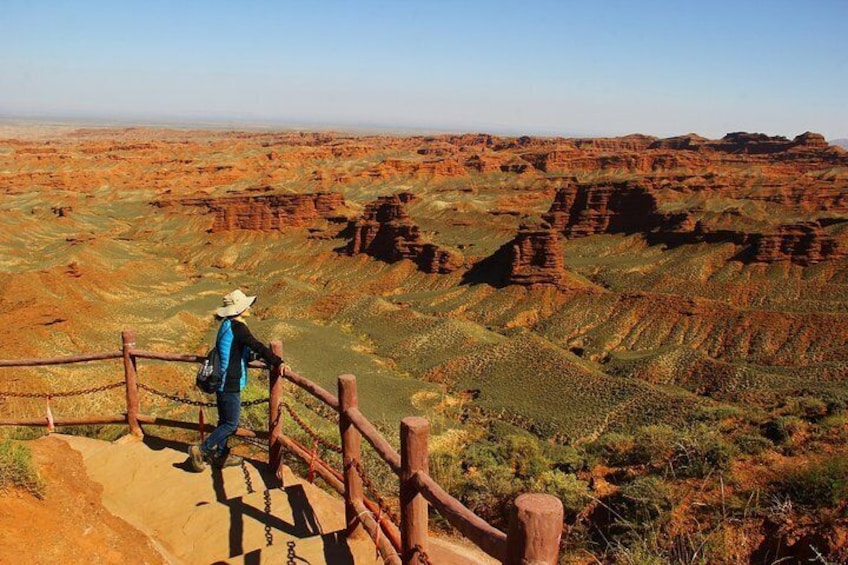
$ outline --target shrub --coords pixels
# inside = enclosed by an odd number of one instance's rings
[[[807,421],[816,422],[828,415],[828,405],[825,401],[815,397],[806,396],[797,399],[790,403],[792,413]]]
[[[549,463],[544,456],[539,442],[532,438],[524,436],[512,435],[503,438],[499,450],[499,454],[504,463],[513,470],[515,477],[522,479],[529,479],[537,476],[549,468]]]
[[[724,440],[719,433],[706,426],[699,426],[682,434],[675,445],[675,452],[670,463],[675,473],[681,476],[696,477],[706,477],[710,472],[727,470],[731,461],[736,453],[735,447]]]
[[[32,461],[30,449],[19,443],[3,439],[0,443],[0,490],[4,491],[13,486],[21,488],[39,498],[43,498],[45,486]]]
[[[698,409],[695,416],[698,420],[706,422],[715,422],[731,418],[742,418],[744,414],[742,410],[738,407],[730,405],[719,405],[717,406],[704,406]]]
[[[795,503],[817,508],[837,505],[841,501],[848,497],[848,455],[843,455],[834,456],[792,471],[778,481],[775,486],[779,494],[787,496]]]
[[[644,476],[636,479],[630,483],[623,485],[616,500],[613,504],[614,509],[623,519],[632,524],[642,526],[646,526],[666,516],[673,507],[673,502],[669,486],[662,480],[656,477]]]
[[[573,474],[567,474],[554,470],[542,472],[532,483],[532,491],[553,495],[561,500],[566,514],[572,514],[580,512],[591,499],[588,486],[585,482],[580,480]]]
[[[678,433],[668,425],[653,425],[641,428],[636,434],[630,460],[634,463],[640,464],[665,465],[675,452],[675,440]]]
[[[588,463],[585,455],[572,446],[568,446],[556,444],[544,444],[543,447],[545,456],[550,460],[554,468],[565,473],[574,473],[588,469]]]
[[[612,432],[603,435],[594,442],[590,447],[590,451],[601,457],[607,464],[614,465],[627,465],[630,461],[632,451],[635,445],[634,438],[629,435]]]
[[[735,437],[734,442],[741,452],[750,455],[757,455],[770,448],[773,447],[772,442],[765,438],[759,435],[745,434]]]
[[[765,422],[762,426],[762,434],[777,445],[785,444],[792,436],[796,432],[802,428],[802,423],[796,416],[782,416]]]

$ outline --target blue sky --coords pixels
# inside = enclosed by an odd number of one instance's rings
[[[848,137],[848,0],[638,0],[555,1],[409,0],[171,1],[1,0],[0,15],[0,116],[97,117],[137,120],[243,120],[247,122],[323,126],[360,126],[523,134],[620,135],[636,132],[665,136],[694,132],[713,138],[731,131],[755,131],[790,137],[811,129],[830,138]]]

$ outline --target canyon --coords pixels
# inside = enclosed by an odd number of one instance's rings
[[[737,449],[721,472],[725,483],[703,487],[707,502],[697,498],[695,482],[668,478],[687,501],[676,508],[674,526],[689,532],[720,499],[769,492],[777,470],[844,453],[842,409],[848,400],[848,152],[807,131],[792,138],[734,131],[717,140],[691,134],[665,138],[637,134],[614,138],[507,137],[482,133],[401,136],[322,132],[57,126],[53,129],[0,128],[0,280],[3,357],[52,357],[113,348],[121,329],[130,324],[151,351],[203,351],[215,328],[210,313],[231,286],[259,295],[251,325],[261,335],[283,340],[287,360],[301,373],[331,390],[336,375],[350,371],[361,377],[361,409],[392,430],[400,418],[414,412],[445,419],[433,446],[435,458],[464,453],[484,437],[530,437],[554,464],[545,473],[572,473],[596,498],[612,505],[631,479],[651,472],[645,465],[591,463],[608,440],[705,423],[728,441],[768,443],[757,456]],[[821,522],[799,509],[792,527],[781,530],[767,509],[727,526],[734,536],[750,535],[747,560],[771,550],[776,559],[803,554],[799,540],[816,538],[817,549],[838,560],[846,555],[844,516]],[[60,367],[54,372],[21,371],[8,383],[52,389],[63,378],[108,382],[108,369],[94,368],[82,375]],[[140,376],[167,390],[185,389],[188,380],[177,368],[159,367]],[[0,397],[0,409],[22,415],[44,408]],[[568,518],[577,530],[598,513],[589,508]],[[85,408],[60,399],[54,408],[61,413]],[[461,480],[474,480],[475,465],[464,460]],[[774,440],[776,421],[787,438]],[[844,501],[827,511],[845,511]],[[458,448],[450,437],[467,438]]]

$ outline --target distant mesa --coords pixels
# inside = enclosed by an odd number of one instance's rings
[[[760,262],[792,261],[804,265],[817,263],[830,259],[845,257],[848,251],[840,243],[836,238],[825,233],[819,222],[802,222],[794,224],[781,225],[772,233],[753,234],[750,238],[750,260]]]
[[[351,238],[349,242],[341,251],[351,256],[364,253],[377,259],[391,263],[407,259],[413,261],[420,270],[429,273],[450,273],[461,267],[464,261],[460,255],[423,240],[419,226],[411,220],[405,205],[415,200],[415,196],[408,192],[402,192],[394,195],[381,197],[367,205],[363,217],[350,221],[345,232]]]
[[[451,158],[442,158],[417,161],[402,159],[386,159],[375,166],[366,170],[362,175],[374,179],[386,179],[399,176],[442,178],[458,177],[467,175],[467,171],[458,160]]]
[[[569,183],[558,189],[551,207],[542,217],[557,232],[570,239],[605,233],[643,233],[649,243],[675,246],[685,244],[730,242],[747,248],[737,257],[746,262],[770,262],[790,261],[803,266],[846,256],[848,249],[836,238],[828,234],[820,222],[803,222],[777,225],[772,231],[751,232],[739,230],[712,228],[695,219],[691,212],[663,213],[659,211],[658,201],[652,189],[641,181]]]
[[[537,224],[523,224],[519,226],[516,236],[497,250],[494,254],[474,264],[463,277],[463,284],[478,284],[483,283],[498,287],[513,285],[532,287],[552,286],[562,290],[578,288],[588,288],[594,286],[579,279],[565,268],[560,238],[560,234],[547,223],[541,222]]]
[[[554,228],[567,237],[572,238],[604,233],[633,233],[651,231],[670,221],[667,216],[659,213],[657,200],[649,188],[635,181],[624,181],[614,182],[604,181],[591,183],[570,183],[558,189],[549,211],[541,217]]]
[[[343,222],[348,219],[344,214],[347,208],[343,195],[335,192],[319,192],[304,194],[274,194],[244,195],[215,198],[192,198],[161,200],[152,203],[161,208],[176,206],[193,206],[205,208],[214,216],[210,232],[237,230],[264,231],[264,232],[306,227],[321,219],[333,222]],[[271,187],[259,187],[248,191],[264,191]]]

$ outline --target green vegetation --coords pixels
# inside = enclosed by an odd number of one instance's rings
[[[818,461],[790,471],[772,486],[778,495],[783,495],[796,503],[816,508],[836,506],[848,498],[848,455],[839,455],[826,457]]]
[[[12,487],[20,488],[39,498],[43,497],[45,492],[45,485],[33,463],[30,450],[24,445],[18,442],[10,440],[0,440],[0,491],[6,491]]]

